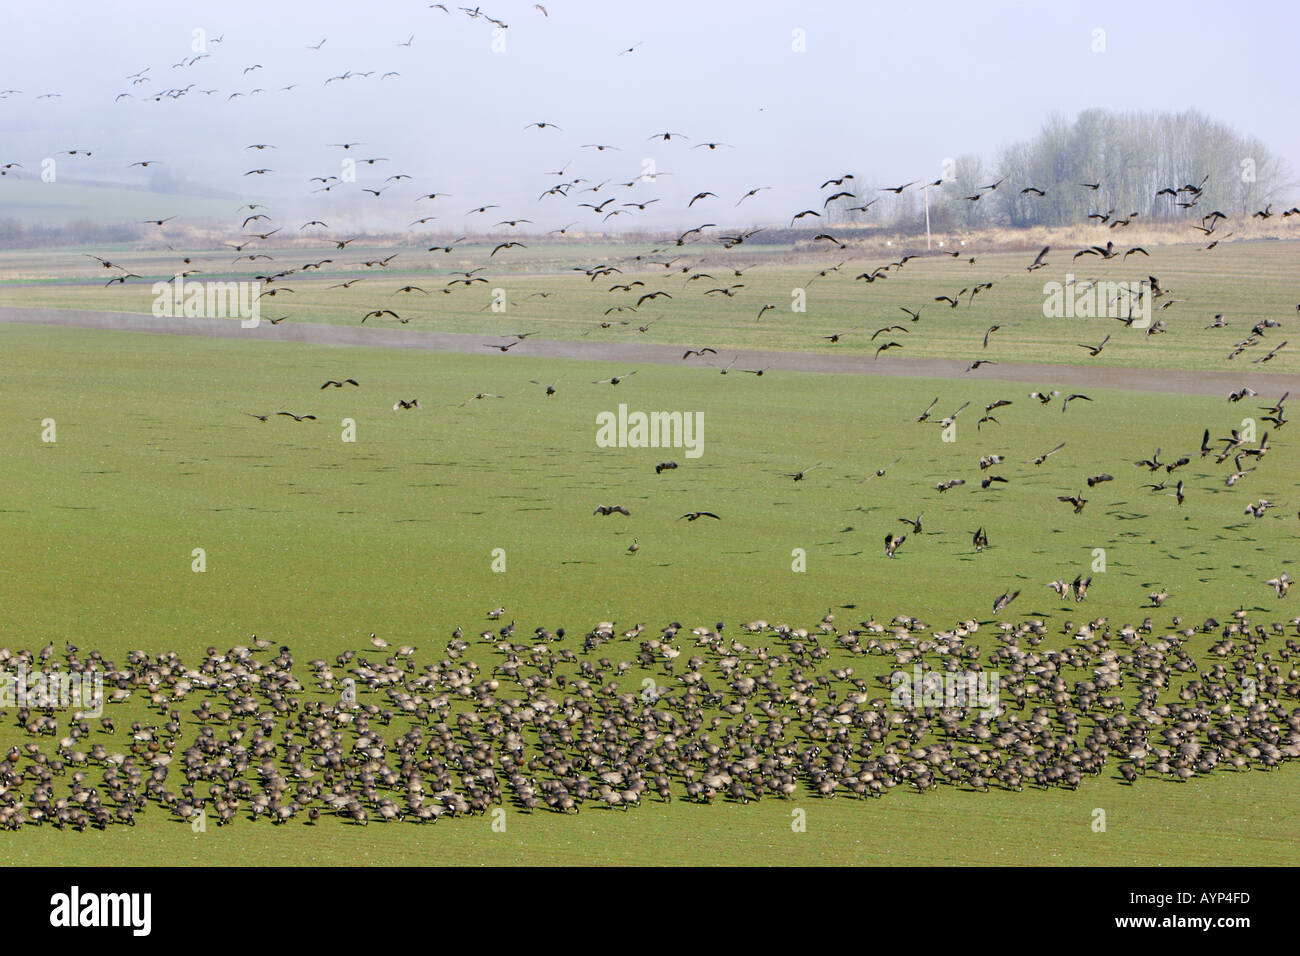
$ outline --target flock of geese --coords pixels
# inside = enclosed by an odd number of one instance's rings
[[[86,828],[132,823],[145,811],[184,821],[315,823],[325,814],[363,825],[371,821],[436,822],[501,806],[574,813],[585,806],[628,809],[646,800],[751,800],[879,796],[894,789],[1077,787],[1090,776],[1183,779],[1214,772],[1271,769],[1300,754],[1299,619],[1258,623],[1245,610],[1192,624],[1065,622],[1062,651],[1039,646],[1051,635],[1043,621],[1004,619],[1019,589],[991,593],[993,619],[935,629],[910,616],[841,627],[831,613],[811,629],[762,620],[724,634],[724,625],[617,628],[612,621],[573,635],[539,626],[520,642],[513,623],[477,635],[496,662],[489,671],[467,656],[471,643],[458,627],[427,661],[405,646],[344,651],[334,659],[296,663],[290,648],[264,641],[190,657],[132,651],[123,661],[71,646],[37,652],[0,648],[0,666],[104,675],[107,715],[97,720],[48,708],[18,707],[17,730],[27,738],[0,762],[0,825]],[[590,283],[606,283],[609,303],[588,333],[616,328],[647,332],[641,309],[706,309],[708,303],[747,298],[749,265],[718,266],[714,248],[753,247],[765,227],[729,228],[711,220],[664,238],[647,251],[610,261],[571,267]],[[362,237],[331,233],[325,210],[300,225],[278,223],[260,202],[239,208],[239,234],[230,243],[234,265],[267,262],[262,297],[294,294],[293,284],[330,266],[351,276],[328,288],[346,290],[385,274],[407,253],[343,263],[341,255]],[[392,284],[358,320],[407,324],[413,317],[394,297],[462,294],[528,244],[512,237],[534,221],[479,196],[462,216],[493,246],[476,267]],[[1160,448],[1131,464],[1154,479],[1144,488],[1182,504],[1195,492],[1179,474],[1194,461],[1218,467],[1228,488],[1253,479],[1270,448],[1270,433],[1188,439],[1178,454]],[[552,171],[536,203],[571,207],[579,219],[542,237],[552,240],[636,216],[664,199],[645,194],[658,178],[638,176],[618,182]],[[997,673],[1002,706],[985,713],[978,706],[891,701],[890,671]],[[873,331],[874,355],[900,350],[926,310],[969,309],[996,299],[999,278],[967,284],[900,310],[907,317]],[[827,178],[789,227],[829,220],[832,202],[866,215],[883,195],[944,183],[912,181],[867,193],[851,173]],[[362,142],[326,144],[322,167],[346,155],[375,180],[355,185],[378,201],[391,203],[410,176]],[[1198,207],[1207,182],[1170,184],[1156,195],[1170,195],[1209,251],[1233,219]],[[1262,319],[1231,348],[1257,365],[1272,361],[1287,344],[1277,319]],[[754,185],[738,196],[694,189],[685,209],[719,221],[771,186]],[[226,92],[196,86],[160,87],[147,67],[118,98],[164,101]],[[921,512],[884,536],[884,557],[902,561],[926,542]],[[999,178],[963,198],[976,203],[1002,186],[1039,199],[1056,189],[1082,189],[1101,198],[1104,183],[1007,184]],[[1110,473],[1077,474],[1055,499],[1078,516]],[[450,197],[437,182],[418,186],[410,229],[436,221]],[[668,129],[645,138],[703,156],[736,148]],[[1018,480],[1003,454],[979,458],[980,493]],[[316,237],[332,254],[298,265],[282,263],[291,247],[278,241],[288,235]],[[1094,400],[1042,387],[1028,402],[1064,414]],[[1069,254],[1123,262],[1148,250],[1108,240]],[[1092,578],[1063,576],[1044,585],[1076,605],[1083,605]],[[687,347],[681,358],[762,377],[767,370],[723,365],[717,347]],[[866,269],[850,280],[866,287],[894,276],[918,255]],[[255,142],[244,178],[282,175],[262,161],[278,144]],[[109,285],[146,280],[106,256],[93,256]],[[809,247],[838,256],[851,241],[818,224]],[[971,404],[940,414],[937,397],[915,421],[950,428]],[[1099,208],[1089,216],[1099,229],[1128,228],[1138,215]],[[325,196],[351,186],[333,174],[311,177],[304,188]],[[1057,469],[1068,439],[1018,464]],[[316,422],[302,411],[244,412],[260,421]],[[533,331],[506,335],[489,352],[525,351]],[[439,257],[474,246],[468,234],[427,246]],[[1160,313],[1178,302],[1156,276],[1147,277]],[[522,136],[565,136],[550,118],[528,123]],[[1287,422],[1284,393],[1261,419],[1280,432]],[[986,404],[976,430],[1001,425],[995,414],[1018,398]],[[1024,266],[1028,273],[1049,267],[1053,249],[1045,246]],[[1293,580],[1285,572],[1263,583],[1284,600]],[[351,376],[325,381],[316,391],[362,389]],[[160,215],[140,221],[161,232],[174,227],[177,216]],[[508,26],[478,8],[457,8],[468,19]],[[971,534],[977,554],[993,546],[984,525]],[[396,397],[394,413],[422,409],[419,397]],[[776,473],[796,484],[826,465]],[[850,259],[818,270],[809,283],[839,275]],[[632,516],[624,505],[599,505],[593,516]],[[723,519],[711,510],[686,510],[677,520]],[[1258,520],[1276,504],[1261,498],[1245,509]],[[323,84],[357,82],[373,75],[351,70]],[[1077,344],[1096,359],[1113,339]],[[933,485],[940,494],[967,484],[956,475]],[[602,141],[580,143],[598,155],[622,148]],[[1170,331],[1163,317],[1144,330],[1148,338]],[[1250,218],[1299,216],[1267,206]],[[79,161],[95,154],[82,145],[62,152]],[[1258,394],[1247,386],[1227,396],[1233,404]],[[760,323],[777,305],[751,302]],[[617,386],[637,369],[590,383]],[[480,391],[457,405],[504,398]],[[834,345],[858,329],[822,336]],[[556,394],[559,381],[530,383]],[[190,70],[209,53],[172,68]],[[0,176],[26,167],[0,163]],[[266,90],[229,91],[230,100]]]
[[[1255,439],[1248,439],[1237,429],[1228,429],[1229,435],[1212,438],[1210,428],[1204,428],[1197,448],[1175,456],[1167,456],[1163,448],[1157,448],[1150,456],[1130,461],[1131,466],[1159,479],[1141,485],[1150,494],[1162,494],[1175,500],[1177,508],[1183,506],[1191,490],[1181,477],[1173,476],[1194,461],[1221,467],[1223,487],[1233,487],[1256,472],[1271,448],[1269,430]],[[994,485],[1008,486],[1014,479],[1002,473],[1009,464],[1003,454],[990,454],[979,457],[980,491],[987,491]],[[886,533],[884,540],[884,556],[898,558],[900,548],[911,537],[921,537],[923,512],[915,518],[901,517],[897,520],[910,528],[910,534]],[[937,396],[915,419],[916,423],[936,425],[944,429],[954,424],[971,403],[966,402],[939,419],[933,413],[940,400]],[[1284,415],[1290,392],[1284,392],[1273,404],[1260,406],[1260,419],[1279,429],[1289,421]],[[1076,603],[1084,601],[1091,578],[1076,577],[1070,586],[1057,579],[1046,584],[1064,598],[1070,592]],[[1072,494],[1056,494],[1056,501],[1069,506],[1073,515],[1083,513],[1090,500],[1082,489]],[[1244,515],[1259,519],[1277,503],[1261,498],[1247,505]],[[1109,472],[1097,472],[1084,477],[1081,483],[1091,490],[1117,479]],[[1027,465],[1041,466],[1068,446],[1062,441],[1050,449],[1023,462]],[[1264,582],[1280,597],[1285,597],[1291,578],[1284,572]],[[1059,389],[1030,391],[1028,398],[1046,407],[1060,396]],[[1013,404],[1012,399],[999,399],[987,404],[978,425],[997,421],[990,412]],[[932,487],[941,494],[967,484],[965,477],[954,477],[940,481]],[[1233,404],[1258,395],[1255,389],[1244,387],[1230,391],[1226,400]],[[989,537],[982,526],[972,536],[973,551],[978,554],[989,546]],[[1019,590],[997,596],[992,605],[996,614],[1019,595]],[[1065,412],[1072,400],[1093,401],[1082,392],[1064,396],[1060,411]],[[798,482],[812,469],[784,475]],[[880,469],[866,480],[884,475],[886,469]]]
[[[200,828],[258,822],[316,824],[325,816],[349,823],[423,823],[488,813],[498,807],[572,813],[591,807],[624,811],[650,801],[780,801],[880,797],[894,789],[923,793],[944,786],[979,792],[1079,786],[1102,775],[1144,785],[1218,773],[1271,770],[1300,755],[1300,620],[1256,622],[1244,610],[1194,623],[1064,622],[1062,650],[1041,646],[1054,635],[1042,620],[967,620],[941,630],[910,616],[841,626],[830,611],[812,628],[750,620],[735,637],[723,624],[619,628],[608,620],[578,634],[541,627],[521,636],[500,606],[487,614],[495,624],[468,638],[460,626],[428,657],[373,634],[364,648],[299,663],[290,648],[253,636],[250,644],[196,654],[131,652],[122,660],[78,648],[0,649],[0,667],[102,675],[105,697],[102,717],[24,705],[12,713],[24,738],[0,760],[0,828],[102,829],[154,815]],[[984,681],[978,700],[951,689],[954,674]]]

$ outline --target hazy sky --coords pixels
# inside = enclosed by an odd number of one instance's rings
[[[245,198],[261,195],[325,219],[351,212],[378,224],[436,214],[448,230],[524,216],[545,227],[602,219],[578,201],[661,201],[615,218],[606,228],[718,222],[727,226],[782,219],[817,201],[822,180],[852,170],[873,187],[938,176],[943,158],[976,152],[991,160],[999,147],[1032,135],[1054,111],[1072,117],[1082,109],[1199,111],[1259,138],[1300,171],[1300,125],[1295,123],[1295,70],[1287,47],[1300,32],[1300,4],[1289,0],[1232,7],[1210,2],[874,3],[549,0],[545,17],[530,1],[486,0],[483,12],[509,24],[499,51],[488,21],[405,0],[193,3],[141,0],[111,4],[55,0],[34,4],[5,1],[0,38],[0,89],[22,90],[0,101],[0,162],[22,162],[29,170],[63,149],[92,148],[92,159],[60,158],[61,176],[145,182],[149,174],[126,164],[155,159],[172,173]],[[648,157],[666,174],[654,183],[537,200],[563,167],[567,179],[632,181]],[[345,155],[388,159],[360,169],[357,182],[314,196],[309,177],[338,175]],[[208,57],[191,66],[173,67],[193,56],[194,29],[206,30]],[[393,174],[411,175],[376,198],[359,192]],[[188,95],[155,103],[147,95],[192,84]],[[721,197],[684,209],[692,195],[706,189]],[[667,129],[691,138],[667,143],[647,137]],[[739,195],[756,186],[773,186],[736,209]],[[486,202],[502,208],[468,219],[464,212]],[[1095,29],[1105,30],[1105,52],[1092,52]],[[522,129],[535,120],[557,123],[563,130]],[[148,67],[149,82],[133,86],[126,77]],[[692,149],[704,140],[726,142],[736,148]],[[367,144],[349,152],[326,145],[346,140]],[[416,203],[415,196],[436,191],[453,197]],[[147,215],[167,215],[167,200],[157,199]],[[618,146],[620,152],[581,149],[588,142]],[[348,70],[374,75],[324,83]],[[244,147],[261,141],[279,147],[261,153]],[[805,52],[793,50],[796,30],[803,30]],[[243,176],[264,166],[274,174]]]

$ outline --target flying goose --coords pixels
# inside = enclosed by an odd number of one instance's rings
[[[993,613],[998,613],[1007,607],[1013,601],[1018,597],[1020,591],[1016,590],[1010,593],[1005,592],[994,601],[992,608]]]
[[[1087,499],[1083,498],[1080,492],[1073,496],[1058,496],[1057,500],[1064,503],[1068,503],[1072,505],[1074,514],[1080,514],[1087,503]]]
[[[820,462],[803,470],[793,473],[783,473],[782,476],[791,478],[797,482],[803,480],[807,473],[823,465]]]
[[[894,558],[899,547],[906,541],[907,535],[895,536],[891,533],[885,536],[884,546],[885,548],[885,554],[887,558]]]

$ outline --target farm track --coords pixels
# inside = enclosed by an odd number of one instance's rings
[[[736,369],[765,367],[780,371],[918,378],[986,379],[1073,388],[1108,388],[1157,393],[1219,396],[1247,384],[1261,392],[1300,391],[1300,375],[1257,372],[1246,368],[1233,372],[1018,363],[1000,363],[977,375],[968,374],[963,360],[887,358],[866,361],[859,355],[842,356],[785,351],[723,350],[736,356]],[[484,355],[483,335],[384,328],[369,328],[302,323],[274,325],[264,321],[255,329],[243,329],[236,320],[190,318],[181,320],[140,314],[41,308],[0,307],[0,322],[157,334],[170,334],[335,346],[425,350]],[[530,357],[614,363],[681,365],[684,345],[580,342],[529,338],[522,353]]]

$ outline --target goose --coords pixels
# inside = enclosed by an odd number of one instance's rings
[[[556,394],[556,387],[563,376],[560,377],[560,378],[549,384],[544,386],[546,396],[552,396]],[[542,385],[541,381],[535,380],[530,380],[530,384]]]
[[[616,386],[621,383],[624,379],[636,373],[636,369],[620,375],[592,382],[592,384],[609,384]]]
[[[907,524],[911,527],[913,534],[922,534],[922,523],[923,511],[915,519],[903,518],[901,517],[897,519],[899,522]]]
[[[782,476],[790,478],[796,482],[802,481],[808,473],[817,468],[821,467],[823,463],[820,462],[803,470],[793,473],[782,473]]]
[[[1087,499],[1083,498],[1080,492],[1072,496],[1058,496],[1057,500],[1064,503],[1068,503],[1072,505],[1074,514],[1078,514],[1082,512],[1087,503]]]
[[[965,402],[950,415],[945,417],[938,422],[940,429],[946,429],[952,425],[963,410],[969,406],[970,402]]]
[[[1174,491],[1171,496],[1175,497],[1178,504],[1180,507],[1184,502],[1186,497],[1184,491],[1184,482],[1179,480]]]
[[[1019,589],[1011,592],[1005,592],[994,601],[992,608],[993,613],[998,613],[1007,607],[1020,593]]]
[[[1029,461],[1037,466],[1043,463],[1050,457],[1064,448],[1066,443],[1064,441],[1052,449]]]

